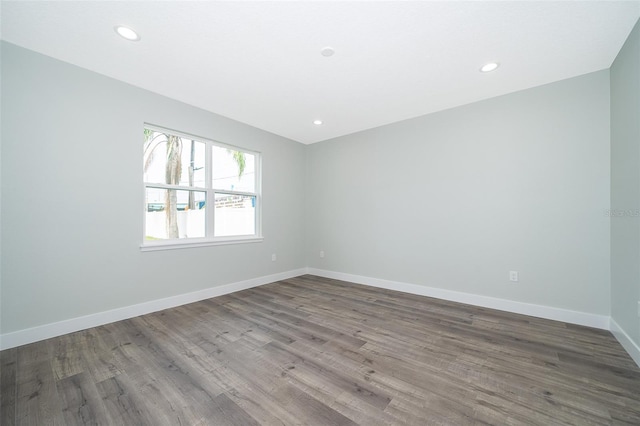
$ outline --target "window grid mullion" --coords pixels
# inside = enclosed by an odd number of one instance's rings
[[[173,185],[157,183],[144,182],[145,188],[166,189],[180,190],[189,191],[202,192],[206,192],[206,188],[202,187]]]
[[[205,185],[207,189],[206,202],[207,208],[205,212],[205,235],[212,238],[215,234],[214,226],[215,222],[215,198],[212,186],[212,169],[213,165],[212,158],[212,143],[206,140],[205,147],[205,179],[206,183]]]
[[[251,196],[256,197],[257,193],[253,192],[235,191],[231,190],[219,189],[213,189],[214,192],[218,194],[227,194],[232,195],[247,196]]]

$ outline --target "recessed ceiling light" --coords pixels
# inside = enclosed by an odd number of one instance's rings
[[[133,41],[138,41],[140,40],[140,36],[133,30],[127,27],[123,26],[116,26],[114,29],[120,36],[128,40]]]
[[[490,72],[495,70],[499,67],[499,63],[495,62],[491,62],[486,64],[480,68],[480,71],[484,73]]]
[[[322,125],[323,123],[323,121],[318,119],[319,120],[314,120],[313,123],[314,124],[318,126]]]
[[[324,47],[320,52],[322,56],[329,57],[333,55],[334,55],[335,51],[332,47]]]

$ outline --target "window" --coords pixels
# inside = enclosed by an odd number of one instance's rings
[[[143,175],[145,196],[144,213],[144,234],[143,249],[157,249],[256,241],[261,239],[260,224],[260,157],[259,153],[157,127],[146,125],[144,131]]]

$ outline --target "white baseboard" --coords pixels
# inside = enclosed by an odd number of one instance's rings
[[[614,336],[620,343],[639,367],[640,367],[640,348],[622,328],[617,323],[613,318],[610,319],[611,325],[610,330]]]
[[[210,288],[199,291],[151,301],[75,318],[0,335],[0,350],[7,349],[66,334],[194,302],[243,290],[302,275],[309,274],[418,295],[431,297],[478,306],[603,329],[610,330],[636,363],[640,366],[640,349],[616,322],[608,316],[592,314],[545,306],[525,303],[449,290],[325,270],[313,268],[302,268]]]
[[[146,314],[218,296],[298,276],[307,273],[307,268],[292,270],[210,288],[203,290],[151,301],[75,318],[0,335],[0,350],[7,349],[66,334]]]
[[[606,330],[610,329],[609,316],[592,314],[558,308],[532,304],[485,296],[407,283],[386,280],[313,268],[308,268],[309,274],[392,290],[478,306],[504,311],[592,327]]]

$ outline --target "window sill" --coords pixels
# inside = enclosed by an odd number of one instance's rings
[[[141,245],[139,249],[143,252],[150,251],[156,251],[180,249],[223,245],[238,244],[262,242],[264,238],[262,237],[251,236],[249,237],[234,237],[210,239],[204,239],[181,241],[164,241],[146,242]]]

